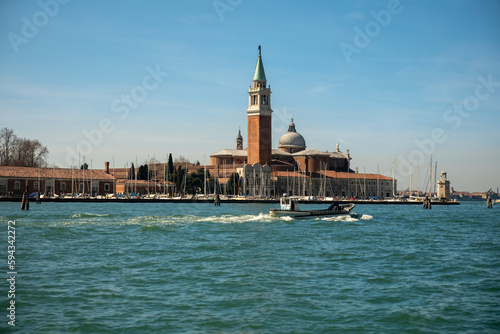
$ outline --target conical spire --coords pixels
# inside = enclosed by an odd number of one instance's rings
[[[243,138],[241,134],[241,130],[239,130],[238,135],[236,139],[236,149],[239,150],[243,150]]]
[[[259,52],[258,59],[254,76],[253,81],[266,81],[266,78],[264,70],[263,63],[261,57],[261,47],[259,44]]]

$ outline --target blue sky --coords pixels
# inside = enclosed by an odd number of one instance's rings
[[[413,181],[415,185],[418,161],[421,190],[428,173],[430,153],[438,164],[438,171],[445,170],[456,190],[483,191],[500,186],[499,168],[500,164],[500,1],[302,1],[218,0],[200,1],[92,1],[64,0],[17,1],[0,1],[0,127],[11,127],[18,136],[40,140],[50,151],[49,163],[63,167],[71,165],[72,155],[80,149],[96,168],[114,159],[116,168],[137,160],[141,163],[154,156],[163,161],[168,153],[202,163],[222,148],[235,148],[235,139],[240,127],[246,144],[247,91],[252,79],[260,44],[267,78],[272,90],[273,124],[273,148],[277,147],[279,136],[286,132],[291,116],[310,149],[333,151],[338,141],[342,151],[350,150],[353,168],[390,175],[395,155],[399,189],[409,186],[409,163],[413,160]],[[136,97],[127,103],[122,96]]]

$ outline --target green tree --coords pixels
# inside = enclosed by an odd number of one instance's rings
[[[172,155],[170,152],[168,160],[168,179],[169,181],[173,181],[174,177],[174,167],[173,162]]]
[[[177,188],[179,192],[182,192],[184,188],[184,175],[186,171],[184,168],[183,170],[181,165],[179,165],[177,171],[175,181]]]
[[[148,180],[148,166],[146,163],[145,165],[141,165],[138,170],[137,180]]]
[[[131,163],[131,167],[129,171],[127,179],[131,180],[135,180],[135,168],[133,163]]]
[[[203,168],[199,168],[196,172],[191,173],[187,178],[186,183],[186,191],[191,194],[194,194],[201,193],[204,187],[204,170]]]

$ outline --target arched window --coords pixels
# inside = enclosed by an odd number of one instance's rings
[[[14,184],[14,190],[20,190],[20,183],[21,185],[20,181],[15,181]]]

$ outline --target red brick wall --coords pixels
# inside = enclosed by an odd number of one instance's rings
[[[309,168],[308,172],[316,172],[321,170],[325,170],[325,164],[328,171],[329,167],[329,158],[324,158],[318,157],[312,158],[309,158]]]
[[[258,162],[263,165],[267,164],[270,165],[271,161],[272,142],[271,125],[271,116],[253,115],[248,117],[248,163],[251,164]]]

